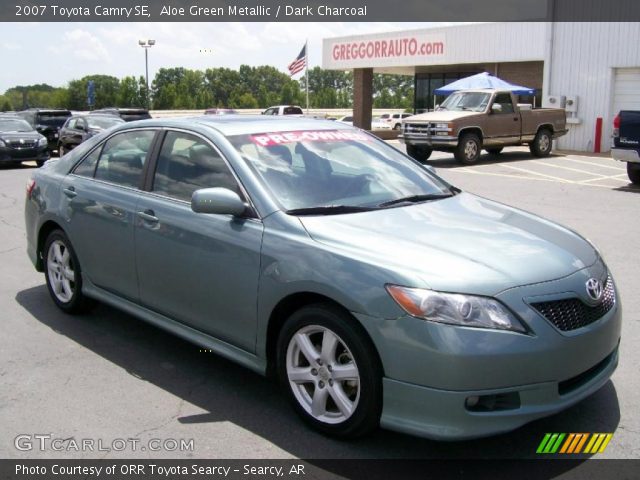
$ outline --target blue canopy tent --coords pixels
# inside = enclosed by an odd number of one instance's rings
[[[488,88],[497,89],[509,90],[517,95],[535,95],[535,89],[511,84],[499,78],[494,76],[487,72],[485,72],[460,79],[442,87],[434,90],[434,95],[447,95],[459,90]],[[434,104],[435,106],[435,97]]]

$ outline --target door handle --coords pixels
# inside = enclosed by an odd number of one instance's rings
[[[138,211],[137,213],[138,217],[139,217],[145,221],[151,223],[157,223],[159,220],[155,215],[153,211],[151,210],[147,210],[143,211]]]
[[[64,189],[63,192],[65,195],[66,196],[71,199],[77,196],[77,192],[76,192],[74,187],[72,186],[69,187]]]

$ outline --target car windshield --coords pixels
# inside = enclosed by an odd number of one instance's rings
[[[102,117],[98,116],[87,116],[87,120],[89,128],[96,129],[107,129],[115,125],[125,123],[124,120],[117,117],[112,117],[106,116]]]
[[[410,160],[396,149],[361,131],[342,130],[313,130],[263,133],[247,135],[230,136],[229,139],[245,161],[256,173],[285,211],[320,208],[335,208],[335,213],[347,213],[344,207],[369,209],[401,204],[405,198],[409,202],[433,199],[451,195],[451,187],[445,182]]]
[[[12,119],[0,119],[0,132],[28,132],[33,131],[33,129],[26,120]]]
[[[490,94],[481,92],[458,92],[451,95],[439,106],[438,110],[460,110],[480,112],[484,111],[486,108],[490,98]]]
[[[39,113],[37,119],[38,124],[48,126],[57,127],[61,127],[66,121],[70,114],[69,112],[49,112],[45,113]]]

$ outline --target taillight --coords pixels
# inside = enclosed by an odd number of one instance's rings
[[[26,192],[27,198],[31,198],[32,193],[36,186],[36,183],[34,179],[32,178],[31,178],[27,181],[26,188]]]
[[[614,126],[613,135],[615,137],[619,137],[620,119],[620,115],[616,115],[613,121],[613,128]]]

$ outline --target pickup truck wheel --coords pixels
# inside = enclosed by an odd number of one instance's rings
[[[633,163],[631,162],[627,162],[627,173],[629,178],[632,183],[636,185],[640,185],[640,164]]]
[[[489,154],[493,155],[497,155],[501,153],[503,149],[503,147],[498,147],[496,148],[487,148],[486,150]]]
[[[479,158],[481,150],[481,142],[479,136],[474,133],[466,133],[460,138],[454,154],[457,161],[463,164],[475,164]]]
[[[537,157],[544,157],[548,156],[551,152],[552,146],[552,134],[548,129],[539,130],[530,146],[530,150],[533,155]]]
[[[400,130],[401,125],[399,124],[401,123],[398,123],[394,125],[393,130]]]
[[[420,162],[424,162],[424,161],[428,160],[432,153],[432,149],[426,146],[422,146],[412,145],[407,144],[406,147],[407,154],[416,160]]]

